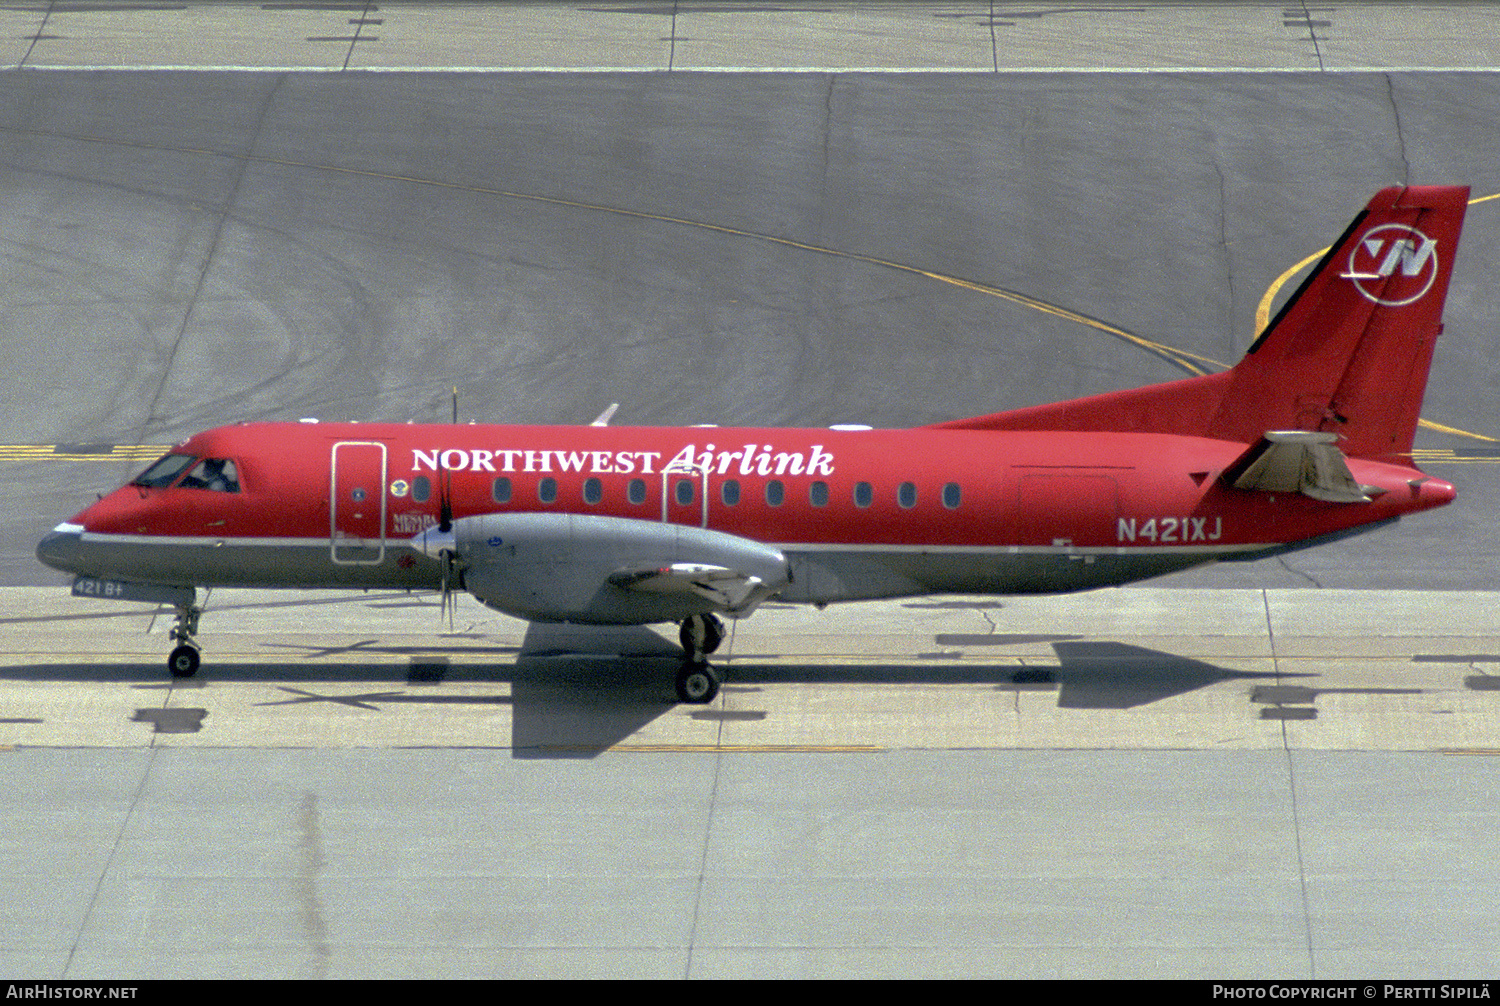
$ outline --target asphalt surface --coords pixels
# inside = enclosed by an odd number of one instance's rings
[[[617,400],[620,424],[913,425],[1178,378],[1184,370],[1100,329],[945,278],[1018,294],[1228,364],[1253,340],[1257,304],[1282,271],[1332,240],[1375,189],[1392,182],[1469,182],[1477,197],[1500,191],[1496,139],[1476,125],[1500,113],[1500,86],[1483,74],[1206,75],[547,74],[44,73],[0,79],[0,186],[9,210],[0,220],[6,275],[0,331],[17,364],[0,377],[0,431],[6,444],[170,444],[201,428],[250,419],[445,420],[455,386],[465,421],[583,423]],[[1459,505],[1393,531],[1312,554],[1172,581],[1216,585],[1484,589],[1493,586],[1490,458],[1433,467],[1463,492]],[[1424,415],[1450,427],[1498,437],[1493,202],[1471,209]],[[38,536],[140,466],[98,459],[4,466],[0,575],[9,584],[58,582],[30,556]],[[1493,448],[1493,441],[1424,433],[1423,447]]]

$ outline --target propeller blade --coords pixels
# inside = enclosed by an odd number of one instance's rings
[[[449,632],[453,632],[453,615],[456,608],[456,599],[453,595],[452,584],[452,577],[455,554],[451,549],[440,549],[439,557],[442,564],[440,606],[440,624],[445,614],[447,619]]]
[[[451,491],[451,472],[445,467],[441,467],[442,480],[439,485],[440,507],[439,522],[438,527],[441,532],[448,533],[452,531],[453,523],[453,513]]]

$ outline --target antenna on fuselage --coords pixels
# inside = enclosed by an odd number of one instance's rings
[[[608,425],[611,419],[619,407],[619,403],[612,403],[592,421],[589,425],[597,427],[603,427]]]
[[[458,390],[456,386],[452,387],[452,421],[453,425],[458,425]]]

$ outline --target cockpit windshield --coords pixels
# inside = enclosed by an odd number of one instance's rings
[[[155,488],[166,488],[176,484],[180,488],[203,489],[214,491],[236,493],[240,492],[237,468],[233,460],[221,458],[200,458],[184,454],[168,454],[159,460],[132,481],[131,485]],[[181,473],[191,468],[184,477]]]
[[[240,491],[236,467],[231,459],[206,458],[194,467],[180,483],[180,488],[196,488],[235,493]]]
[[[130,485],[158,488],[164,488],[172,484],[183,471],[197,459],[190,455],[168,453],[131,481]]]

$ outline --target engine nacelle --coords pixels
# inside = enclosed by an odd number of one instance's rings
[[[789,583],[789,566],[781,551],[746,538],[701,528],[614,517],[552,513],[507,513],[461,518],[453,522],[451,547],[461,563],[465,588],[484,604],[516,617],[534,621],[564,621],[597,624],[641,624],[681,620],[695,614],[724,613],[739,617]],[[682,585],[694,579],[692,570],[711,566],[743,588],[725,593],[704,589],[662,589],[662,583],[676,576]]]

